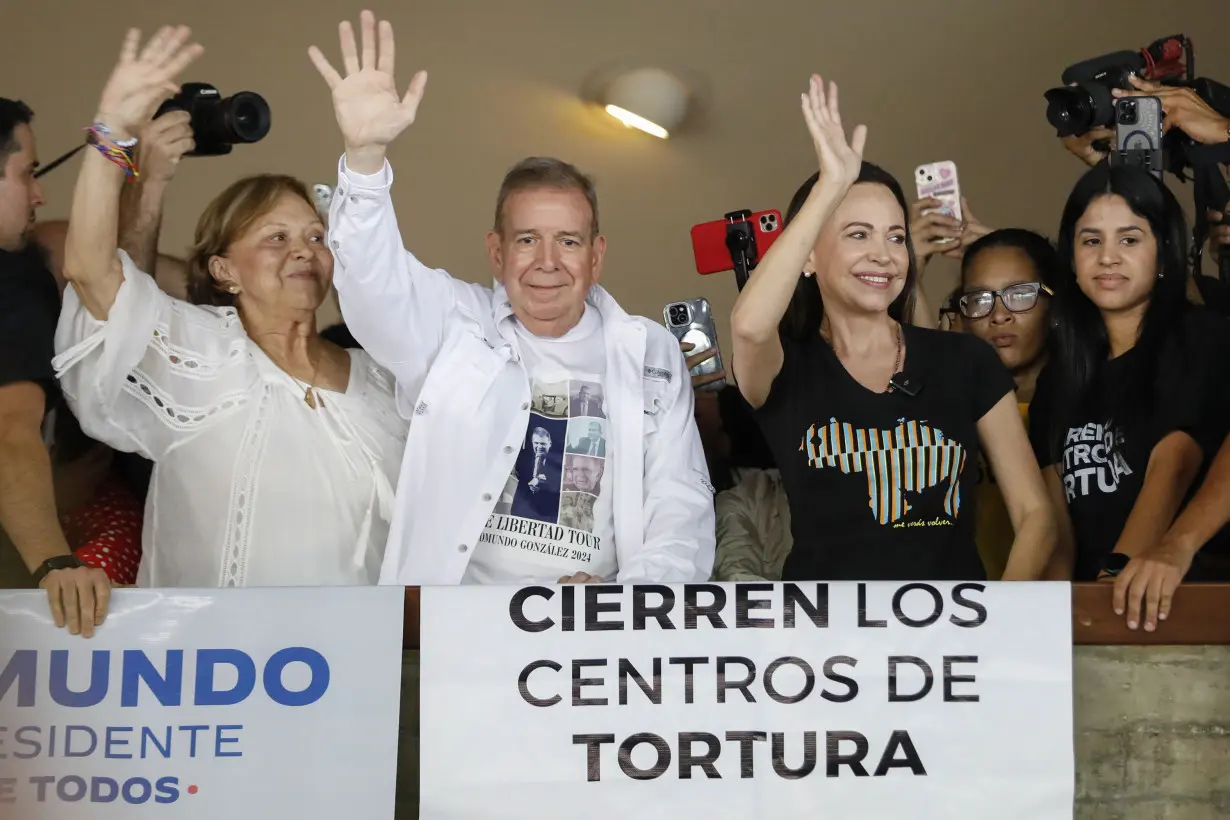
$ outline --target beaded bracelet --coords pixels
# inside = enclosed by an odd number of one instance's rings
[[[110,129],[98,122],[86,129],[87,135],[87,144],[94,146],[104,157],[121,167],[128,179],[137,179],[138,173],[134,157],[134,150],[137,143],[137,138],[119,141],[103,142],[103,135],[110,134]]]
[[[109,137],[113,133],[110,128],[103,123],[99,122],[94,122],[87,130],[92,130],[101,135]],[[121,148],[134,148],[138,142],[138,138],[134,136],[126,140],[109,140]]]

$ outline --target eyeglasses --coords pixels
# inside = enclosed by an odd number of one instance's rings
[[[1032,310],[1037,304],[1040,291],[1052,297],[1054,292],[1041,282],[1015,284],[999,291],[985,290],[973,291],[963,294],[958,301],[961,314],[967,318],[974,319],[986,317],[993,312],[996,298],[998,298],[1007,310],[1013,313],[1023,313]]]

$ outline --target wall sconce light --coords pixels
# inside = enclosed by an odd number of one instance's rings
[[[610,82],[603,96],[605,111],[628,127],[634,128],[665,140],[683,121],[687,113],[689,101],[689,89],[679,78],[665,70],[654,68],[641,68],[619,75]]]

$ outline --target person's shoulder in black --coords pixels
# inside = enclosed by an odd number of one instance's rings
[[[978,421],[1007,395],[1015,391],[1014,380],[989,344],[971,335],[905,324],[902,331],[905,344],[903,374],[907,381],[906,386],[920,396],[927,390],[926,402],[930,404],[940,392],[942,402],[952,411]],[[801,340],[782,337],[783,364],[762,410],[771,412],[793,392],[813,390],[817,364],[834,359],[827,344],[818,336]]]
[[[1230,431],[1230,374],[1227,367],[1230,362],[1230,320],[1209,307],[1191,306],[1182,317],[1181,328],[1164,352],[1158,371],[1158,382],[1155,398],[1156,406],[1164,422],[1161,427],[1188,431],[1201,447],[1206,460],[1211,459]]]
[[[1036,458],[1040,466],[1044,468],[1054,465],[1059,460],[1056,443],[1053,439],[1053,431],[1060,422],[1054,418],[1056,410],[1054,403],[1055,399],[1058,367],[1052,358],[1043,368],[1036,379],[1034,395],[1029,405],[1028,420],[1028,429],[1030,441]]]
[[[1223,317],[1230,317],[1230,284],[1211,276],[1198,274],[1193,277],[1196,287],[1205,306],[1212,312]]]
[[[48,409],[57,404],[59,393],[53,365],[55,332],[60,309],[59,291],[42,249],[32,244],[20,252],[0,251],[0,386],[23,382],[32,382],[41,386],[46,394]]]
[[[1142,361],[1143,350],[1134,349],[1100,365],[1100,372],[1083,396],[1065,395],[1059,363],[1052,359],[1039,376],[1030,410],[1030,437],[1040,464],[1047,466],[1058,461],[1062,447],[1055,433],[1069,423],[1102,423],[1114,418],[1132,420],[1153,444],[1172,431],[1187,431],[1204,447],[1223,438],[1230,427],[1230,382],[1225,375],[1225,364],[1230,361],[1230,320],[1206,307],[1191,305],[1185,309],[1157,352],[1156,362]],[[1152,374],[1139,406],[1120,389],[1127,378],[1147,366]]]
[[[909,378],[917,370],[924,380],[918,386],[920,390],[926,390],[928,378],[953,389],[954,398],[960,394],[969,402],[968,409],[975,420],[979,420],[1007,395],[1015,391],[1015,382],[990,344],[970,334],[907,325],[906,333],[907,347],[906,351],[905,374]]]

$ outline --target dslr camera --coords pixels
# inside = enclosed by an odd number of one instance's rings
[[[264,98],[254,92],[244,91],[223,99],[216,87],[205,83],[184,83],[180,93],[163,103],[155,114],[155,119],[170,111],[183,110],[190,115],[195,147],[189,156],[218,156],[230,153],[235,143],[256,143],[267,135],[271,126],[271,111]]]
[[[1230,88],[1207,78],[1196,79],[1194,49],[1191,39],[1180,34],[1159,39],[1139,51],[1121,51],[1087,60],[1068,67],[1061,76],[1063,86],[1046,91],[1047,119],[1056,129],[1060,137],[1084,134],[1098,127],[1113,127],[1116,123],[1116,101],[1112,94],[1113,89],[1133,90],[1129,79],[1133,76],[1164,85],[1190,87],[1209,105],[1224,115],[1230,116]]]

